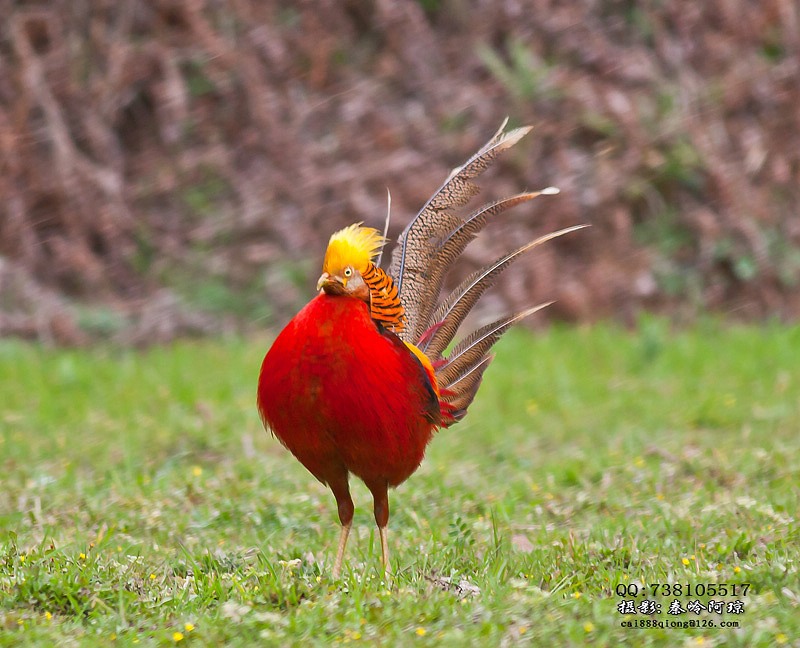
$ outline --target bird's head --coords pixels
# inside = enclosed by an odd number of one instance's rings
[[[323,272],[318,281],[317,288],[330,295],[348,295],[357,297],[369,303],[369,289],[362,276],[385,242],[384,237],[375,229],[361,226],[359,222],[336,232],[331,237],[324,257]]]

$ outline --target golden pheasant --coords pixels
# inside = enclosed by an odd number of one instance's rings
[[[376,230],[356,224],[337,232],[330,238],[317,288],[319,292],[283,329],[264,358],[258,384],[258,408],[265,425],[318,480],[332,488],[342,529],[331,575],[339,577],[354,510],[348,484],[349,473],[361,478],[373,495],[375,520],[379,530],[384,569],[390,570],[387,529],[389,515],[388,488],[401,484],[417,469],[435,430],[461,420],[476,394],[484,372],[491,360],[490,348],[511,325],[548,304],[498,319],[466,336],[443,357],[465,316],[496,277],[523,253],[552,238],[583,227],[578,225],[538,238],[471,274],[440,303],[439,295],[447,270],[492,216],[543,193],[557,193],[555,189],[523,193],[481,207],[467,216],[457,211],[479,191],[471,180],[484,171],[502,151],[513,145],[530,130],[529,126],[504,133],[505,122],[491,140],[462,166],[455,169],[401,234],[387,274],[374,262],[385,241]]]

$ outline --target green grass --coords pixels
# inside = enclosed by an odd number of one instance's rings
[[[437,434],[419,471],[391,496],[390,538],[395,578],[383,582],[368,492],[360,483],[353,489],[358,509],[342,582],[331,582],[329,571],[338,534],[333,497],[263,430],[254,407],[255,376],[269,341],[185,342],[144,352],[107,349],[52,351],[4,340],[0,347],[0,646],[169,646],[181,632],[180,645],[562,646],[567,645],[796,645],[800,634],[800,538],[797,515],[800,505],[800,328],[702,326],[675,334],[660,320],[645,320],[635,335],[607,325],[577,329],[556,328],[537,336],[515,330],[501,345],[466,422]],[[740,628],[634,629],[620,627],[618,585],[751,583],[745,602],[744,615],[682,615],[677,619],[737,620]],[[653,619],[667,622],[670,596],[647,597],[665,606]],[[442,584],[444,577],[470,584],[460,591]]]

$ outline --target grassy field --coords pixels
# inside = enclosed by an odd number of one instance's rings
[[[576,329],[557,328],[536,336],[517,330],[499,345],[498,356],[466,421],[437,435],[419,472],[391,495],[394,579],[383,581],[369,494],[360,483],[353,488],[357,511],[342,582],[328,577],[338,533],[333,497],[263,430],[254,407],[256,376],[269,340],[185,342],[144,352],[108,349],[56,351],[0,340],[0,646],[343,645],[425,646],[608,645],[800,646],[800,328],[700,326],[674,335],[661,320],[644,320],[635,335],[610,326]],[[685,587],[750,583],[748,592],[711,599],[744,603],[744,612],[667,614],[671,600],[707,602],[708,595],[685,596]],[[662,604],[660,614],[620,614],[620,588],[646,588],[635,600]],[[662,623],[694,621],[707,627],[626,628],[622,621]],[[651,592],[652,584],[682,584],[680,595]]]

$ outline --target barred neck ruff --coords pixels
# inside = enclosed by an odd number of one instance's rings
[[[362,277],[370,290],[370,303],[371,317],[387,328],[395,332],[402,331],[404,324],[404,311],[400,301],[397,288],[392,279],[385,272],[370,261],[367,266],[366,270],[362,273]]]

